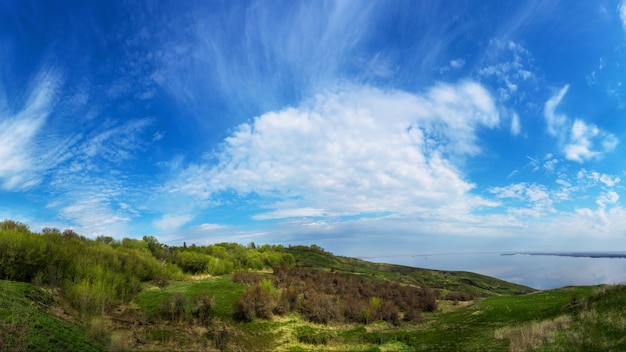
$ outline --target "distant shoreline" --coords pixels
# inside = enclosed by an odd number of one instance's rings
[[[626,258],[626,252],[514,252],[510,253],[500,253],[501,256],[527,255],[544,256],[552,256],[575,257],[598,258]]]

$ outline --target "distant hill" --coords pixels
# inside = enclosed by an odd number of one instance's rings
[[[292,254],[296,261],[296,266],[326,271],[333,271],[353,275],[359,275],[374,280],[386,280],[411,285],[425,286],[435,289],[441,289],[469,293],[479,297],[485,297],[497,295],[520,295],[537,291],[533,288],[470,272],[458,271],[447,271],[417,268],[408,266],[380,263],[376,263],[348,257],[336,256],[315,246],[293,246],[286,249],[288,253]]]

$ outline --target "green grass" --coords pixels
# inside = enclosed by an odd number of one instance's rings
[[[425,313],[421,323],[406,323],[396,326],[383,322],[376,322],[366,325],[333,323],[326,326],[304,321],[295,313],[273,320],[257,320],[247,323],[236,323],[232,318],[234,305],[244,292],[245,285],[233,283],[230,276],[214,277],[200,280],[176,281],[163,288],[146,285],[133,301],[150,322],[139,326],[116,326],[114,333],[141,338],[144,342],[134,347],[158,350],[184,349],[188,350],[218,348],[254,351],[508,351],[523,334],[539,329],[534,351],[626,351],[626,313],[622,310],[626,303],[626,286],[571,287],[542,291],[538,291],[473,273],[429,270],[394,265],[370,263],[356,259],[339,257],[326,253],[303,251],[291,251],[297,259],[297,266],[336,271],[344,275],[358,275],[376,280],[385,280],[414,285],[425,283],[442,289],[468,292],[487,297],[479,299],[469,306],[445,304],[442,312]],[[106,347],[94,340],[90,330],[76,318],[70,322],[50,314],[48,307],[59,305],[51,296],[30,284],[0,280],[0,351],[104,351]],[[173,298],[179,293],[188,298],[205,294],[215,299],[213,324],[200,328],[193,319],[176,322],[164,321],[161,316],[161,302]],[[556,328],[539,330],[557,320],[567,322]],[[222,344],[216,341],[219,334]]]
[[[484,299],[469,307],[446,313],[433,313],[426,315],[423,323],[415,325],[392,326],[367,332],[366,327],[357,327],[340,333],[337,339],[347,344],[365,343],[375,346],[393,345],[396,350],[442,351],[509,351],[509,341],[496,339],[494,335],[497,329],[508,326],[517,326],[553,318],[565,314],[578,314],[584,307],[583,300],[594,293],[594,287],[574,287],[540,292],[522,296],[501,296]],[[576,297],[577,304],[572,304],[572,297]]]
[[[608,286],[601,289],[599,293],[593,296],[584,304],[585,308],[576,314],[573,314],[574,322],[571,328],[558,333],[554,341],[543,346],[537,351],[626,351],[626,314],[623,308],[626,304],[626,286]]]
[[[229,276],[225,276],[195,281],[187,281],[175,282],[163,288],[154,287],[143,291],[136,297],[135,301],[139,306],[146,316],[152,319],[158,319],[160,315],[160,307],[162,302],[167,299],[175,297],[179,292],[190,299],[195,295],[201,295],[206,294],[215,298],[215,302],[214,313],[216,317],[228,320],[232,318],[234,306],[237,300],[242,296],[245,289],[245,285],[232,282]]]
[[[0,350],[5,351],[104,351],[105,347],[97,342],[90,339],[84,327],[53,316],[46,311],[46,307],[53,304],[51,297],[30,284],[0,280]]]

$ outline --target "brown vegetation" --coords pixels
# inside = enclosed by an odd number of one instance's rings
[[[250,321],[256,318],[270,318],[272,313],[280,315],[293,311],[300,313],[307,321],[324,324],[332,322],[368,323],[381,320],[397,325],[402,321],[420,321],[422,311],[435,311],[437,307],[437,300],[432,290],[426,287],[406,286],[389,282],[377,282],[352,275],[344,275],[300,268],[276,267],[270,283],[259,274],[251,272],[239,272],[233,275],[233,281],[245,284],[249,286],[244,295],[238,302],[235,312],[235,318],[240,321]]]

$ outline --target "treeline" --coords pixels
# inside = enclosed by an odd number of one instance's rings
[[[282,246],[262,246],[258,248],[252,243],[247,246],[228,243],[206,246],[172,247],[159,243],[156,238],[149,236],[138,239],[125,238],[120,240],[102,236],[92,240],[78,234],[71,229],[63,231],[53,228],[44,228],[41,233],[32,232],[26,224],[10,220],[0,221],[0,279],[27,282],[49,288],[53,293],[63,295],[83,315],[93,315],[106,312],[121,303],[130,301],[141,289],[141,283],[153,280],[158,284],[165,285],[168,280],[177,280],[185,278],[187,274],[207,274],[220,275],[243,269],[258,269],[275,266],[291,266],[295,261],[292,255],[286,252]]]
[[[269,319],[273,314],[280,315],[295,311],[311,322],[326,324],[332,322],[368,323],[381,320],[397,325],[402,321],[420,321],[422,311],[436,311],[437,303],[435,293],[428,287],[403,286],[397,283],[377,282],[356,276],[325,272],[300,268],[292,268],[276,267],[272,276],[262,276],[256,273],[246,272],[238,272],[233,277],[233,281],[249,285],[243,296],[238,302],[235,309],[235,319],[242,321],[250,321],[256,318]]]

